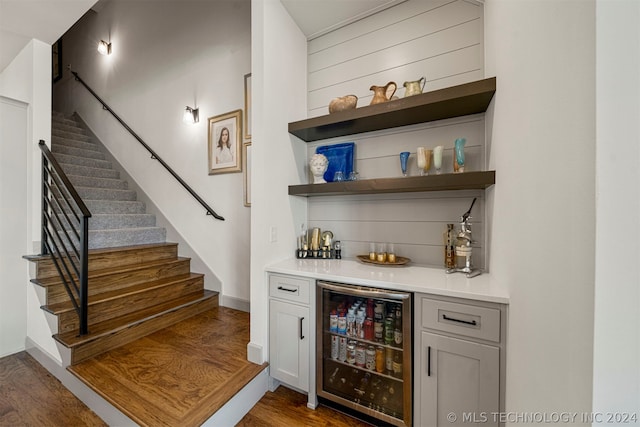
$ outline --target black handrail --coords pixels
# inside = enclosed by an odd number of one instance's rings
[[[114,117],[151,155],[151,158],[159,161],[172,176],[206,209],[206,215],[211,215],[216,219],[224,221],[224,217],[217,214],[178,174],[151,149],[149,145],[142,140],[105,102],[89,87],[75,71],[71,71],[77,81],[78,81],[101,103],[103,108],[111,113]]]
[[[67,293],[79,318],[79,335],[88,335],[88,219],[93,216],[42,139],[39,144],[43,156],[42,185],[42,220],[41,253],[50,255]],[[71,217],[67,214],[67,210],[71,211]],[[58,212],[62,213],[62,219]],[[72,232],[70,236],[68,229]]]

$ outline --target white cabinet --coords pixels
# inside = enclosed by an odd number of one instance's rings
[[[270,351],[270,374],[273,378],[306,392],[309,392],[309,335],[310,323],[309,308],[295,304],[280,301],[272,298],[269,303],[270,315],[270,337],[269,341]]]
[[[315,389],[315,322],[314,289],[315,281],[307,278],[277,274],[269,274],[269,356],[270,376],[274,379],[308,394],[308,406],[314,409],[317,405],[317,399]]]
[[[477,423],[488,426],[498,425],[499,418],[496,414],[504,409],[504,327],[506,319],[506,308],[499,304],[486,303],[416,294],[415,318],[415,333],[414,414],[417,426],[461,426]]]

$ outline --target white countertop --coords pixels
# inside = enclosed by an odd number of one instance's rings
[[[344,259],[340,260],[308,259],[289,259],[266,267],[267,272],[286,274],[335,282],[412,292],[416,292],[508,304],[509,299],[506,287],[498,283],[488,273],[469,279],[463,273],[446,274],[443,269],[431,268],[419,266],[411,266],[388,267],[365,264],[356,260]]]

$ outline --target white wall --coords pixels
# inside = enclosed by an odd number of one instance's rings
[[[11,272],[3,271],[2,276],[12,277],[11,281],[3,282],[2,287],[8,287],[13,298],[9,303],[19,307],[22,312],[20,317],[7,318],[8,315],[16,312],[1,310],[1,324],[11,326],[12,342],[22,341],[21,347],[17,349],[14,344],[7,348],[0,348],[0,355],[23,349],[27,335],[54,358],[60,360],[60,355],[51,337],[51,331],[47,323],[44,312],[39,308],[43,303],[35,287],[29,284],[29,263],[19,257],[23,255],[39,253],[40,227],[40,207],[41,153],[37,142],[42,139],[48,142],[50,138],[51,74],[51,47],[47,44],[33,39],[4,70],[0,76],[0,95],[27,103],[27,124],[25,146],[13,149],[5,155],[12,156],[22,152],[25,156],[22,169],[12,179],[12,186],[25,189],[22,195],[9,193],[9,197],[15,197],[20,200],[20,212],[13,211],[11,215],[21,215],[24,220],[25,229],[12,231],[20,234],[24,242],[17,247],[15,238],[10,242],[0,239],[2,257],[11,263],[7,267]],[[9,125],[21,126],[18,122]],[[11,132],[20,130],[11,128]]]
[[[221,290],[222,302],[227,298],[243,301],[249,301],[250,209],[243,205],[243,173],[208,175],[208,118],[244,108],[244,75],[251,71],[250,4],[248,0],[218,2],[184,1],[109,2],[97,13],[90,11],[63,37],[64,59],[156,153],[226,221],[219,221],[205,215],[204,208],[157,162],[151,160],[147,151],[125,131],[65,69],[62,80],[54,85],[55,108],[69,114],[76,110],[173,226],[216,276],[206,275],[205,282],[207,289]],[[199,108],[200,123],[190,126],[182,123],[182,114],[186,105]],[[112,56],[102,56],[95,49],[100,38],[112,42]]]
[[[636,223],[640,217],[640,175],[638,167],[628,167],[640,161],[640,28],[640,3],[634,0],[622,1],[597,0],[596,4],[597,100],[597,149],[596,258],[594,349],[593,410],[602,413],[636,413],[640,407],[640,291],[640,273],[637,267],[640,263],[640,230]]]
[[[591,410],[593,352],[595,228],[595,3],[591,1],[563,1],[555,2],[486,0],[485,5],[485,63],[487,75],[497,75],[497,89],[493,110],[486,120],[493,124],[490,132],[489,165],[497,170],[496,184],[488,194],[490,229],[491,272],[496,279],[508,283],[510,296],[507,359],[506,410],[511,411],[587,411]]]
[[[17,250],[26,251],[28,225],[26,219],[28,191],[26,175],[27,166],[27,135],[28,105],[24,103],[0,96],[0,266],[0,357],[24,350],[27,325],[27,313],[25,309],[27,301],[27,279],[28,266],[25,260],[20,260]]]
[[[256,363],[261,363],[267,359],[268,327],[268,286],[266,282],[265,266],[279,260],[292,257],[296,234],[302,222],[306,223],[306,201],[287,195],[288,185],[306,182],[304,163],[306,146],[287,133],[287,123],[305,118],[306,98],[306,39],[278,0],[252,1],[252,77],[254,109],[252,134],[253,166],[251,229],[251,339],[248,348],[248,359]],[[276,228],[277,241],[271,242],[271,228]]]
[[[329,100],[351,93],[358,97],[358,107],[368,106],[372,97],[371,85],[383,86],[390,80],[398,84],[397,97],[404,97],[404,82],[426,78],[425,91],[431,91],[484,78],[484,38],[482,5],[462,0],[410,0],[314,39],[308,43],[308,117],[328,114]],[[457,191],[308,198],[309,226],[332,231],[335,239],[342,241],[344,258],[354,258],[359,254],[368,253],[370,242],[389,242],[394,244],[396,254],[410,258],[413,264],[443,267],[442,237],[448,223],[458,223],[461,215],[468,210],[474,197],[479,198],[472,211],[473,236],[475,241],[473,262],[476,267],[485,268],[484,191]],[[438,145],[444,145],[443,173],[453,173],[453,145],[456,138],[466,138],[465,167],[467,171],[486,170],[484,113],[471,116],[317,141],[306,144],[308,158],[321,146],[347,142],[355,142],[354,167],[361,179],[401,177],[399,152],[410,151],[408,172],[410,176],[419,176],[416,158],[417,147],[422,146],[431,149]],[[307,182],[313,182],[310,174]]]

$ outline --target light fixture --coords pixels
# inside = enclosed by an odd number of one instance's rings
[[[183,114],[183,121],[188,124],[192,124],[200,122],[199,121],[199,109],[197,108],[192,108],[188,106],[186,106],[186,108]]]
[[[112,44],[107,42],[103,40],[101,40],[98,45],[98,52],[104,55],[110,55],[112,51]]]

